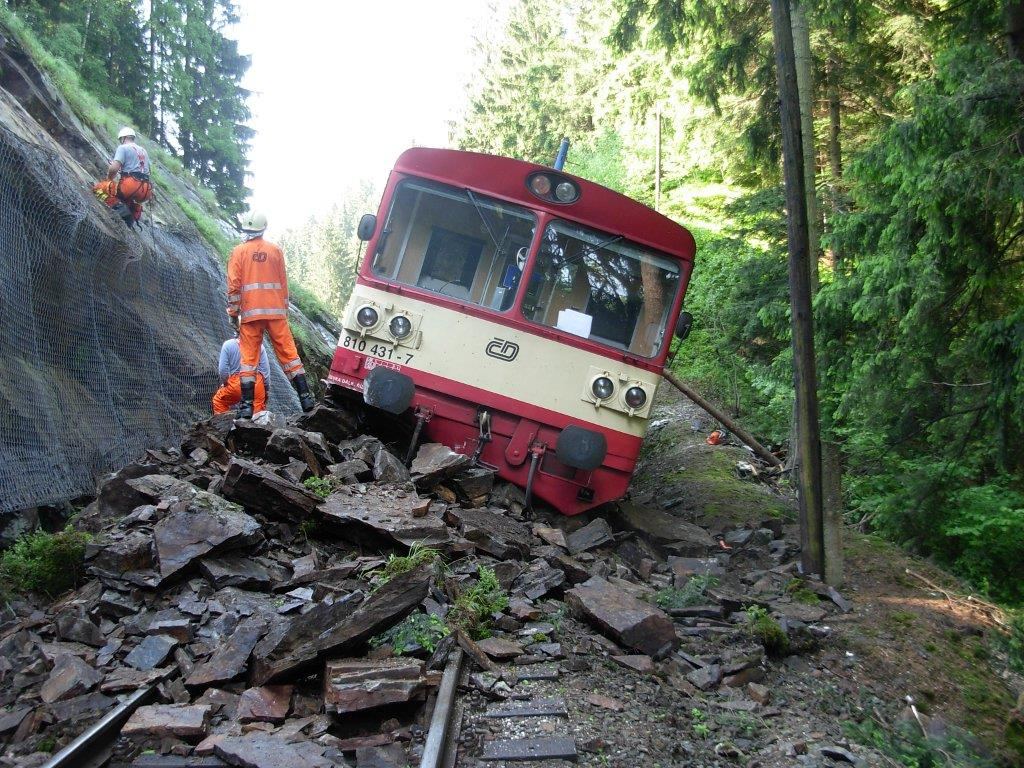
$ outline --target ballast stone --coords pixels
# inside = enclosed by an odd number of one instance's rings
[[[575,613],[583,616],[617,642],[653,657],[663,657],[679,644],[674,625],[667,615],[658,609],[639,600],[601,578],[596,576],[564,593],[566,601]]]

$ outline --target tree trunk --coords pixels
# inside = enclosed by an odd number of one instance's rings
[[[818,283],[818,261],[820,257],[821,216],[816,193],[816,159],[813,114],[814,93],[813,72],[813,61],[810,46],[809,28],[803,0],[791,0],[790,4],[794,54],[798,94],[802,143],[803,169],[807,214],[812,293],[817,291]]]
[[[797,411],[799,463],[797,475],[801,539],[801,559],[805,573],[824,574],[824,557],[820,431],[817,396],[811,295],[810,260],[806,199],[803,174],[799,98],[793,47],[793,37],[788,0],[771,0],[771,6],[780,107],[786,199],[794,379]]]

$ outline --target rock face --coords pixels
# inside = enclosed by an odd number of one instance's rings
[[[669,653],[678,643],[672,621],[661,611],[648,604],[644,603],[599,577],[594,577],[566,592],[566,601],[572,610],[590,621],[616,641],[645,654],[657,657]]]
[[[341,493],[332,494],[323,504],[320,509],[324,522],[349,538],[362,532],[369,541],[381,539],[409,547],[415,544],[444,550],[451,546],[453,539],[450,530],[439,517],[431,515],[418,516],[413,513],[421,504],[421,500],[414,494],[376,486],[371,486],[363,494]]]
[[[111,150],[109,128],[74,112],[59,95],[61,91],[5,28],[0,69],[4,74],[0,89],[0,176],[11,181],[0,188],[0,242],[7,244],[0,256],[0,271],[19,278],[5,281],[0,322],[6,330],[0,342],[0,359],[20,363],[0,367],[0,421],[19,426],[0,433],[0,488],[0,513],[63,502],[94,490],[96,473],[120,469],[151,447],[173,443],[182,437],[183,426],[207,415],[217,383],[216,360],[221,343],[232,334],[224,313],[225,274],[216,250],[203,239],[182,204],[215,222],[223,215],[208,203],[191,182],[151,151],[154,174],[159,173],[161,190],[146,205],[146,227],[129,229],[90,191],[88,181],[100,175]],[[297,399],[272,355],[270,407],[279,413],[297,411]],[[329,359],[334,347],[316,331],[307,333],[311,383],[319,380],[314,358]],[[297,308],[292,308],[291,321],[313,329]],[[75,280],[54,278],[74,274]]]

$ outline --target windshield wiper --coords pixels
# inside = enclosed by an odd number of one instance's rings
[[[496,253],[501,247],[492,229],[473,193],[469,188],[464,189],[477,212],[487,231],[496,249]]]

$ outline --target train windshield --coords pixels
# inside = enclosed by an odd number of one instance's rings
[[[452,298],[503,312],[512,306],[536,223],[536,216],[528,209],[475,194],[468,190],[420,180],[402,182],[398,188],[372,263],[372,271],[377,277],[431,291]]]
[[[546,226],[523,304],[523,313],[528,319],[643,357],[654,357],[661,349],[669,313],[681,284],[679,264],[616,236],[612,236],[564,221],[552,221]]]

